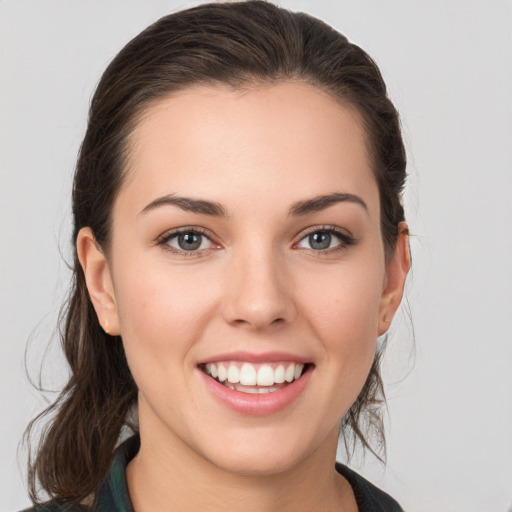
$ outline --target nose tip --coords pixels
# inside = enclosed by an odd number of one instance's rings
[[[254,303],[244,304],[238,302],[236,309],[232,315],[228,315],[227,322],[241,327],[246,326],[254,328],[256,330],[262,330],[271,327],[277,327],[282,324],[286,323],[286,316],[283,311],[278,311],[285,308],[276,308],[275,312],[268,308],[262,308],[258,305]]]
[[[271,328],[276,328],[292,321],[295,316],[295,307],[292,294],[291,283],[287,279],[282,267],[273,259],[263,260],[253,262],[247,261],[236,269],[231,269],[229,283],[224,303],[224,317],[227,322],[235,326],[250,328],[256,330],[261,330]]]

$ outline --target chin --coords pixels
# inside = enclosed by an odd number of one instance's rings
[[[225,442],[216,442],[211,444],[203,455],[217,467],[225,471],[233,474],[264,477],[280,474],[288,471],[312,454],[316,450],[311,440],[297,434],[301,433],[295,425],[295,432],[272,432],[272,428],[257,432],[253,432],[251,436],[246,432],[240,432],[236,435],[229,435]]]
[[[241,453],[234,450],[229,454],[225,454],[221,457],[216,457],[211,460],[217,467],[229,473],[243,476],[262,477],[278,475],[288,471],[298,463],[297,457],[297,453],[293,454],[289,453],[270,454],[267,450],[261,451],[258,453]]]

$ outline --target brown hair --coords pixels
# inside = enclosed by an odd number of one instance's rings
[[[137,121],[150,105],[162,97],[195,84],[220,84],[237,87],[247,84],[276,82],[291,79],[314,85],[328,92],[335,98],[356,108],[363,121],[372,155],[374,170],[380,193],[382,237],[387,256],[392,254],[397,239],[399,223],[405,219],[400,197],[406,176],[406,161],[398,115],[387,95],[383,79],[374,61],[361,49],[325,23],[303,13],[294,13],[263,1],[206,4],[164,17],[139,34],[120,51],[103,74],[92,100],[87,130],[78,157],[73,190],[74,242],[80,228],[90,226],[100,247],[107,251],[110,237],[112,207],[123,180],[128,149],[127,140]],[[110,466],[114,450],[137,399],[137,390],[126,361],[121,337],[110,338],[101,328],[88,294],[83,273],[75,251],[73,281],[63,320],[62,345],[71,369],[71,377],[56,402],[31,423],[27,432],[44,416],[51,414],[52,418],[42,431],[37,453],[29,465],[30,496],[37,502],[39,485],[51,498],[74,503],[83,502],[93,497]],[[380,406],[385,397],[379,371],[380,351],[378,351],[366,382],[359,396],[342,421],[341,432],[348,447],[358,440],[373,451],[367,439],[374,430],[380,443],[384,441]]]

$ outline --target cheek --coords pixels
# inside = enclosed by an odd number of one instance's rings
[[[211,282],[200,268],[183,267],[176,269],[166,264],[165,259],[160,258],[156,261],[151,258],[130,258],[119,258],[120,264],[116,268],[116,298],[123,336],[126,337],[134,335],[142,341],[150,343],[159,339],[174,343],[194,336],[194,329],[199,328],[202,318],[207,315],[214,293]]]
[[[315,274],[303,280],[302,295],[303,310],[309,324],[313,329],[316,337],[322,342],[324,357],[330,361],[328,367],[332,369],[332,378],[343,381],[343,388],[350,387],[358,391],[363,385],[373,360],[378,336],[378,319],[384,269],[378,260],[371,265],[352,266],[323,274]]]
[[[304,273],[298,278],[303,307],[308,310],[312,319],[318,319],[314,323],[318,328],[333,335],[337,332],[344,333],[351,332],[354,337],[378,337],[378,315],[384,275],[384,263],[377,260],[368,265],[364,262],[351,265],[341,265],[323,270],[309,273]]]
[[[208,290],[198,285],[199,279],[191,280],[186,272],[170,272],[167,265],[155,262],[124,258],[116,268],[116,298],[122,338],[130,367],[138,384],[137,374],[144,375],[148,373],[146,369],[151,368],[150,374],[155,378],[170,374],[176,369],[187,363],[186,354],[198,339],[209,312],[210,294]]]
[[[204,309],[201,305],[207,302],[207,298],[195,285],[191,286],[190,280],[180,278],[178,273],[171,276],[169,270],[161,266],[148,264],[137,266],[133,261],[125,267],[128,272],[124,272],[118,267],[116,294],[122,339],[129,367],[142,398],[149,403],[152,410],[162,412],[159,403],[165,403],[165,410],[175,417],[181,417],[187,388],[187,383],[183,377],[185,368],[191,366],[189,359],[190,350],[199,338],[203,323]],[[169,399],[169,389],[173,389],[173,400]]]

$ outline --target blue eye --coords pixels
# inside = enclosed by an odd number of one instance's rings
[[[333,240],[331,233],[325,232],[318,232],[308,235],[308,242],[311,248],[318,250],[322,250],[330,248]]]
[[[354,243],[354,239],[349,235],[334,229],[320,229],[311,232],[302,238],[297,245],[299,247],[309,249],[316,251],[325,251],[330,249],[343,248]]]
[[[175,232],[164,236],[159,242],[159,244],[167,246],[171,249],[180,252],[196,252],[211,248],[213,243],[207,236],[195,230],[185,230],[183,231]]]
[[[199,249],[201,247],[203,236],[196,233],[191,232],[189,233],[182,233],[178,234],[175,238],[178,245],[180,249],[185,250],[191,250],[191,251]]]

